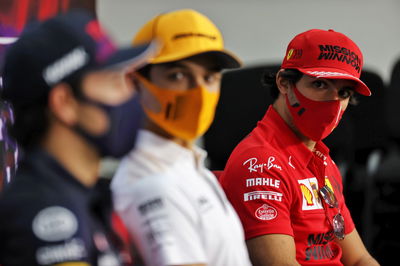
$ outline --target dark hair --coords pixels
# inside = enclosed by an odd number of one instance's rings
[[[41,141],[48,129],[49,125],[47,110],[47,98],[42,101],[34,103],[23,103],[17,102],[13,104],[13,108],[15,120],[13,125],[8,125],[9,127],[10,134],[17,142],[23,149],[28,150],[32,148]]]
[[[276,72],[266,71],[263,75],[261,81],[263,86],[267,87],[270,91],[271,98],[272,97],[275,101],[278,97],[280,93],[276,83],[276,76],[279,74]],[[279,75],[293,84],[294,84],[302,78],[303,74],[299,70],[295,69],[284,69],[286,70],[281,71]]]
[[[11,135],[24,150],[29,150],[37,146],[43,139],[50,125],[48,109],[48,93],[46,95],[34,101],[18,102],[13,102],[12,105],[15,119],[13,125],[8,125],[8,129]],[[67,82],[71,87],[74,95],[78,98],[82,97],[81,86],[81,77],[74,77]]]
[[[138,73],[145,78],[148,79],[150,78],[150,72],[152,64],[148,64],[143,67],[137,70]]]
[[[263,86],[267,87],[270,91],[271,98],[272,97],[275,101],[278,97],[280,93],[276,83],[276,78],[277,72],[266,71],[263,75],[261,81]],[[290,83],[294,84],[299,81],[302,77],[303,73],[296,69],[283,69],[285,70],[281,71],[279,75],[290,82]],[[358,101],[356,95],[352,95],[349,100],[349,104],[353,105],[357,105]]]

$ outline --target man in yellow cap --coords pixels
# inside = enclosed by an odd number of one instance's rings
[[[250,265],[240,221],[213,174],[204,167],[205,152],[194,144],[195,140],[205,132],[212,122],[219,95],[222,69],[240,67],[240,62],[236,57],[225,50],[221,33],[207,17],[193,10],[180,10],[159,15],[143,26],[134,39],[133,44],[145,43],[156,38],[161,44],[160,53],[147,66],[139,70],[134,76],[142,96],[142,103],[147,117],[144,128],[139,132],[137,146],[123,160],[112,182],[115,206],[125,223],[147,265],[212,265],[216,266],[237,265]]]

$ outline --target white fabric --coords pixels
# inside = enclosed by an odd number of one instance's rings
[[[114,201],[115,207],[128,228],[147,265],[175,265],[200,263],[216,266],[245,266],[250,264],[244,240],[244,233],[239,219],[226,197],[213,174],[204,167],[205,152],[196,146],[193,150],[184,148],[173,142],[160,137],[148,131],[140,130],[136,148],[123,159],[112,181],[111,187],[114,195]]]

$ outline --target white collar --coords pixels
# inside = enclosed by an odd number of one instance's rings
[[[172,141],[158,135],[150,131],[145,129],[141,129],[138,133],[135,150],[139,150],[148,154],[157,159],[166,163],[173,163],[179,160],[185,159],[186,160],[191,160],[195,159],[197,166],[204,166],[204,161],[207,155],[206,151],[195,145],[193,145],[192,149],[186,148]]]

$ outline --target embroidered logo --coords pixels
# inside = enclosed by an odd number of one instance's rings
[[[270,191],[252,191],[254,192],[245,193],[244,196],[244,201],[250,201],[259,199],[272,200],[278,201],[281,202],[282,200],[283,194],[278,192]]]
[[[258,219],[263,220],[271,220],[277,217],[277,210],[273,207],[266,204],[264,204],[255,211],[255,215]]]
[[[318,196],[318,183],[317,178],[313,177],[311,178],[303,179],[298,181],[302,195],[302,210],[308,210],[323,209],[323,207],[320,199]]]

